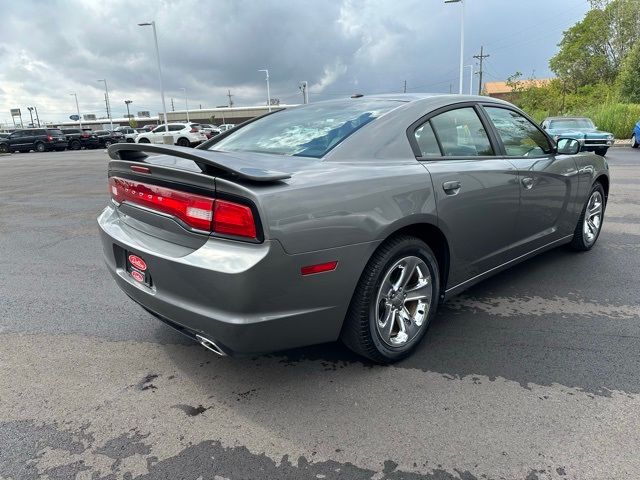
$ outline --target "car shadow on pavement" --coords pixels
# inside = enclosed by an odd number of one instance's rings
[[[425,338],[409,358],[395,364],[391,368],[416,370],[438,373],[447,378],[486,377],[491,381],[501,378],[519,383],[524,388],[557,384],[583,391],[591,395],[611,395],[612,391],[640,394],[640,386],[635,379],[640,368],[638,318],[620,316],[614,308],[609,315],[605,299],[599,313],[588,311],[599,301],[596,293],[597,281],[591,281],[590,276],[599,263],[607,263],[607,250],[603,248],[587,254],[574,254],[560,247],[524,262],[473,287],[460,296],[442,305]],[[340,343],[336,342],[290,350],[251,358],[227,359],[234,369],[254,369],[256,365],[282,365],[280,381],[297,376],[288,367],[300,366],[320,372],[357,366],[372,369],[389,368],[374,364],[354,354]],[[575,286],[575,279],[582,279],[583,286]],[[218,356],[210,359],[211,363],[218,361]]]

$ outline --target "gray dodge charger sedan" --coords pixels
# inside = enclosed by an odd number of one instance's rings
[[[122,290],[151,314],[221,355],[267,352],[341,339],[352,350],[377,362],[392,362],[409,355],[425,334],[439,303],[481,280],[541,252],[565,244],[584,252],[594,245],[600,232],[609,188],[607,160],[592,153],[579,153],[579,142],[566,138],[552,139],[527,116],[509,103],[484,97],[453,95],[383,95],[322,102],[279,111],[253,120],[209,140],[196,149],[162,145],[121,143],[109,147],[108,177],[111,200],[98,219],[106,264]]]

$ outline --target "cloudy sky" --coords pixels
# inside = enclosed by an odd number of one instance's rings
[[[76,111],[71,91],[78,94],[81,113],[104,115],[104,87],[97,79],[107,78],[114,117],[126,114],[125,99],[133,100],[132,110],[161,111],[161,106],[151,27],[137,27],[137,23],[156,19],[168,107],[173,96],[176,109],[183,108],[184,100],[180,88],[187,88],[191,108],[225,105],[229,88],[236,106],[266,102],[264,75],[256,70],[266,68],[270,69],[272,95],[285,103],[301,102],[298,84],[301,80],[309,81],[311,101],[359,93],[400,92],[406,79],[408,91],[448,92],[457,90],[460,4],[445,4],[440,0],[231,0],[75,1],[0,0],[0,123],[11,123],[9,109],[19,107],[28,115],[27,106],[37,105],[41,120],[63,120]],[[486,81],[502,80],[517,70],[538,78],[549,77],[548,60],[555,52],[563,31],[582,18],[588,8],[587,0],[466,0],[466,63],[470,65],[481,44],[490,55],[486,63]]]

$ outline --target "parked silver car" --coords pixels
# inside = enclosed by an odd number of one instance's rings
[[[485,97],[450,95],[392,95],[321,102],[279,111],[225,132],[194,149],[150,144],[118,144],[110,147],[109,179],[111,200],[98,219],[107,266],[122,290],[156,317],[220,354],[243,354],[273,351],[341,339],[353,350],[377,362],[393,362],[408,355],[424,337],[438,304],[477,282],[541,252],[566,243],[583,252],[592,248],[600,233],[609,187],[608,165],[604,159],[592,153],[579,153],[580,143],[572,139],[552,139],[526,115],[509,103]]]

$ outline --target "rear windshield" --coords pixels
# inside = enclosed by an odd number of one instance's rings
[[[80,130],[76,129],[64,129],[63,132],[67,134],[69,134],[80,133]]]
[[[257,120],[241,128],[210,147],[211,150],[234,151],[243,151],[320,158],[354,132],[384,113],[401,105],[398,101],[372,99],[313,105],[280,111]]]
[[[51,130],[47,130],[47,132],[49,135],[62,136],[63,134],[61,130],[55,129],[49,129]]]

